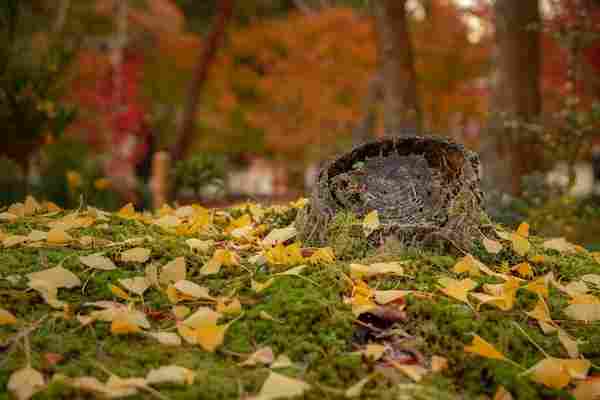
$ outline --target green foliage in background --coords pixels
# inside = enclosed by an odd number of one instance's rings
[[[1,153],[14,159],[24,167],[31,152],[39,145],[43,134],[60,135],[75,116],[75,110],[58,101],[63,92],[66,74],[66,68],[72,57],[72,53],[47,34],[36,33],[33,29],[40,29],[44,26],[37,24],[36,12],[40,12],[38,2],[9,0],[5,0],[0,7],[0,125],[2,126],[5,143],[0,149]]]
[[[177,162],[173,171],[174,177],[174,184],[177,189],[184,189],[192,190],[196,196],[200,196],[205,189],[209,187],[215,187],[218,193],[222,193],[225,187],[226,179],[226,161],[225,157],[219,154],[205,153],[199,153],[187,159]]]

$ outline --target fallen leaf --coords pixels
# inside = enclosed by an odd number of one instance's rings
[[[177,306],[173,306],[172,311],[173,314],[177,320],[181,320],[188,316],[191,311],[188,306],[178,305]]]
[[[121,253],[120,257],[121,261],[126,262],[130,262],[145,263],[149,259],[151,251],[150,249],[140,247],[136,247],[125,251]]]
[[[109,270],[113,270],[117,268],[115,264],[108,258],[99,254],[92,254],[94,255],[82,256],[79,257],[80,262],[88,267],[95,269],[104,270],[108,271]]]
[[[12,236],[8,236],[2,241],[3,247],[7,247],[5,248],[16,246],[26,242],[29,238],[27,236],[19,235],[10,235]]]
[[[550,239],[543,242],[542,245],[545,249],[550,249],[555,250],[562,253],[574,253],[578,251],[577,246],[573,244],[568,242],[565,238],[553,238],[555,239]]]
[[[564,330],[560,329],[558,332],[558,338],[561,343],[566,350],[570,358],[577,359],[580,355],[578,348],[578,342],[569,336]]]
[[[530,264],[526,262],[523,262],[518,264],[511,268],[511,271],[517,272],[519,275],[525,278],[530,278],[534,276],[534,272],[533,269]]]
[[[499,386],[493,398],[493,400],[513,400],[513,397],[511,393],[504,388],[504,386]]]
[[[438,281],[443,287],[439,289],[448,296],[456,299],[465,303],[469,304],[468,298],[467,298],[469,291],[473,290],[478,284],[472,280],[468,278],[461,280],[456,280],[448,278],[449,279],[441,279]]]
[[[242,306],[240,301],[236,298],[227,300],[219,299],[217,302],[216,311],[223,314],[236,315],[242,313]]]
[[[487,252],[491,254],[498,254],[503,248],[502,244],[500,242],[486,238],[484,238],[482,242],[483,245]]]
[[[309,263],[314,265],[325,264],[330,264],[335,262],[335,257],[333,249],[330,247],[326,247],[324,248],[320,248],[315,251],[308,259]]]
[[[182,322],[182,324],[191,328],[195,329],[203,325],[215,325],[221,316],[221,314],[212,310],[211,308],[207,307],[199,307],[195,312]]]
[[[48,352],[49,353],[44,353],[43,356],[44,360],[47,365],[54,366],[64,361],[64,356],[58,353],[54,353]]]
[[[62,245],[73,241],[73,237],[69,235],[66,231],[58,228],[52,228],[47,234],[46,241],[50,244]]]
[[[186,263],[184,257],[179,257],[164,265],[161,270],[160,275],[160,282],[163,284],[167,284],[178,281],[185,280],[186,274]]]
[[[181,346],[181,338],[176,333],[168,332],[147,332],[146,335],[155,339],[160,343],[167,346]]]
[[[13,314],[6,310],[2,308],[0,308],[0,326],[3,325],[13,325],[17,323],[17,319],[16,318]]]
[[[529,229],[530,227],[528,223],[526,222],[522,222],[518,227],[515,233],[525,238],[529,237]]]
[[[196,339],[196,343],[200,345],[204,350],[209,352],[213,352],[224,342],[225,334],[230,324],[219,325],[213,324],[203,324],[195,330]]]
[[[600,320],[600,304],[572,304],[563,309],[564,314],[570,318],[576,320],[589,322],[598,321]]]
[[[175,365],[171,365],[167,366],[164,366],[157,369],[153,369],[149,371],[146,377],[146,382],[149,384],[161,384],[166,383],[183,385],[184,384],[190,385],[194,383],[195,376],[194,372],[190,369]]]
[[[407,290],[375,290],[373,293],[375,302],[382,305],[397,301],[397,300],[402,299],[412,292]]]
[[[471,345],[463,347],[465,352],[472,353],[488,358],[502,360],[507,360],[505,356],[494,348],[494,346],[489,343],[482,338],[478,335],[474,335]]]
[[[259,363],[267,365],[271,364],[274,360],[274,354],[271,347],[264,347],[259,349],[248,357],[246,360],[239,364],[241,366],[254,366]]]
[[[271,278],[266,281],[262,283],[257,281],[252,280],[251,283],[251,288],[257,293],[259,293],[271,286],[273,284],[275,280],[274,278]]]
[[[310,390],[311,386],[303,381],[285,376],[272,371],[271,371],[264,383],[258,395],[253,400],[268,400],[293,397],[301,396],[306,391]]]
[[[132,278],[119,279],[119,283],[124,287],[131,292],[140,296],[142,296],[144,292],[148,289],[149,285],[148,280],[144,277],[136,277]]]
[[[68,270],[62,267],[54,267],[52,268],[28,274],[27,277],[31,280],[42,281],[47,282],[57,288],[72,288],[77,287],[81,285],[81,280],[75,274]]]
[[[127,301],[130,300],[130,296],[122,289],[116,286],[111,284],[110,286],[109,284],[109,288],[111,292],[112,293],[119,298],[120,298]]]
[[[560,389],[568,385],[573,378],[578,379],[585,379],[588,371],[591,365],[590,361],[582,359],[562,359],[550,357],[542,360],[524,373],[531,374],[531,379],[536,382],[555,389]]]
[[[7,389],[19,400],[28,400],[36,393],[44,389],[45,385],[44,379],[41,373],[29,366],[28,366],[12,373],[9,378],[7,385]]]
[[[28,215],[26,216],[32,215],[41,211],[42,207],[41,206],[33,196],[27,196],[24,204],[23,209],[24,215]]]
[[[212,240],[201,240],[193,238],[191,239],[186,240],[186,244],[189,246],[192,251],[194,251],[198,252],[202,254],[208,253],[214,246],[214,241]]]
[[[292,225],[284,228],[278,229],[273,229],[261,242],[262,246],[267,247],[273,246],[278,244],[283,243],[293,238],[297,235],[297,229]]]
[[[389,274],[390,275],[400,276],[404,275],[404,271],[402,266],[401,266],[400,262],[388,262],[386,263],[376,263],[368,265],[356,264],[350,264],[350,276],[353,278],[357,278],[370,277]]]
[[[259,317],[264,320],[272,321],[275,322],[280,323],[282,322],[278,320],[269,313],[263,310],[259,312]]]
[[[512,246],[515,253],[521,256],[525,256],[529,251],[531,247],[529,240],[525,237],[516,233],[511,235]]]
[[[27,240],[30,242],[34,242],[43,241],[47,240],[48,235],[47,232],[45,232],[37,230],[32,230],[27,236]]]
[[[164,229],[170,229],[175,228],[180,225],[182,224],[181,219],[174,215],[165,215],[153,221],[153,225],[154,224]]]
[[[5,221],[12,222],[18,219],[19,217],[19,216],[9,212],[3,212],[1,213],[0,214],[0,221]]]
[[[431,359],[431,366],[432,372],[441,372],[447,370],[448,368],[449,363],[447,358],[435,355],[433,355]]]
[[[482,264],[471,255],[468,254],[462,258],[457,262],[453,268],[453,272],[458,273],[463,273],[467,272],[471,276],[481,276],[480,269],[480,264]]]
[[[600,379],[597,375],[593,377],[589,377],[582,381],[578,381],[575,388],[571,393],[575,400],[598,400],[600,397]]]
[[[600,287],[600,275],[596,274],[587,274],[582,276],[581,275],[581,280],[587,283]]]
[[[180,280],[173,285],[178,291],[185,295],[195,298],[200,299],[213,300],[216,299],[209,294],[209,289],[205,287],[200,286],[193,282],[186,280]]]
[[[362,224],[363,230],[365,237],[369,236],[380,227],[380,223],[377,209],[367,214],[364,219]]]
[[[421,381],[423,377],[429,373],[429,370],[417,364],[402,364],[396,361],[390,360],[389,364],[416,382]]]

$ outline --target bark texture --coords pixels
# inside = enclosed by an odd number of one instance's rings
[[[173,161],[181,160],[190,145],[195,132],[195,122],[196,114],[200,100],[202,88],[208,76],[208,72],[216,56],[217,51],[224,35],[228,21],[232,18],[233,10],[234,0],[221,0],[219,3],[219,11],[212,31],[206,41],[198,60],[189,89],[186,103],[184,109],[182,123],[178,132],[177,140],[171,152]]]
[[[493,91],[491,101],[491,111],[495,115],[492,119],[482,154],[484,172],[496,188],[519,195],[522,176],[542,167],[541,151],[538,149],[537,140],[522,129],[507,127],[505,122],[511,120],[527,123],[538,122],[541,109],[540,80],[541,51],[540,46],[540,14],[538,0],[503,0],[494,2],[496,35],[496,44],[494,62],[497,68],[493,81]]]
[[[374,12],[376,20],[379,62],[383,81],[384,103],[384,127],[387,135],[398,135],[405,131],[421,132],[422,126],[422,112],[418,94],[414,61],[414,52],[409,32],[406,11],[406,0],[378,0],[373,3]]]

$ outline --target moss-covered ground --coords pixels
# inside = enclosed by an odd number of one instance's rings
[[[121,377],[144,377],[150,369],[173,364],[194,370],[195,379],[192,385],[162,385],[157,388],[164,397],[172,399],[234,399],[257,394],[269,372],[269,366],[239,366],[240,362],[260,347],[270,346],[276,355],[286,354],[294,364],[277,372],[303,380],[313,387],[303,395],[308,399],[344,398],[344,390],[375,371],[380,371],[384,362],[366,359],[355,351],[365,344],[365,323],[358,320],[344,299],[352,295],[349,264],[400,261],[405,275],[368,278],[368,286],[380,290],[395,289],[419,291],[421,295],[409,294],[404,300],[406,318],[382,330],[396,335],[409,354],[419,354],[423,367],[429,369],[432,355],[447,358],[448,367],[425,375],[418,383],[397,370],[378,374],[365,385],[361,395],[364,399],[429,398],[492,398],[501,385],[517,399],[569,399],[573,384],[557,390],[535,382],[521,372],[545,358],[534,343],[553,357],[569,358],[556,334],[543,334],[536,320],[524,313],[534,308],[539,296],[527,290],[518,290],[514,306],[505,312],[489,304],[478,308],[442,294],[438,281],[442,277],[462,278],[452,270],[460,255],[430,253],[386,246],[361,248],[355,241],[347,247],[337,239],[335,249],[341,249],[334,262],[312,262],[298,276],[278,276],[269,287],[259,292],[252,289],[252,281],[263,282],[285,268],[250,259],[260,248],[232,238],[225,228],[246,213],[255,220],[259,239],[274,228],[282,228],[292,224],[297,209],[293,207],[263,208],[247,206],[210,213],[210,230],[165,228],[152,223],[150,216],[111,214],[88,225],[67,230],[74,240],[60,246],[41,242],[0,247],[0,307],[17,316],[17,324],[0,325],[0,399],[12,398],[6,387],[12,373],[27,364],[28,354],[23,337],[28,336],[31,366],[42,373],[49,384],[34,399],[87,399],[91,395],[51,378],[59,373],[70,377],[93,376],[105,382],[108,371]],[[211,296],[237,297],[244,312],[228,327],[223,344],[211,353],[196,345],[166,346],[140,333],[114,335],[110,322],[97,321],[84,326],[75,316],[90,314],[85,303],[108,300],[127,304],[110,289],[119,279],[144,276],[148,264],[162,265],[180,256],[186,257],[187,279],[210,289]],[[541,247],[542,239],[530,237],[532,248],[526,256],[515,255],[508,244],[499,254],[490,254],[477,242],[472,254],[495,271],[506,272],[512,266],[540,255],[533,264],[535,278],[552,272],[557,282],[576,282],[582,275],[599,273],[600,265],[589,252],[562,253]],[[600,323],[569,320],[561,311],[570,303],[568,295],[549,284],[548,306],[554,323],[578,341],[581,356],[591,361],[590,375],[600,372]],[[49,306],[37,292],[28,288],[27,274],[60,265],[76,274],[84,285],[58,291],[58,298],[68,304],[67,312]],[[171,311],[174,304],[165,291],[150,287],[134,306],[144,311],[154,330],[175,331],[176,319]],[[217,274],[204,275],[199,272],[212,256],[212,251],[204,253],[191,249],[186,240],[192,238],[215,240],[217,248],[227,248],[239,254],[241,266],[225,267]],[[2,239],[29,234],[33,229],[48,231],[48,223],[71,215],[71,210],[26,216],[0,223]],[[486,358],[463,351],[475,334],[479,335],[523,369],[505,361]],[[144,238],[140,245],[151,250],[150,259],[144,263],[120,261],[119,253],[133,246],[127,239]],[[93,270],[80,263],[79,256],[102,252],[118,266],[113,271]],[[471,277],[477,284],[502,283],[497,277],[484,275]],[[193,310],[206,301],[182,299],[180,303]],[[78,239],[87,236],[95,238],[96,244],[82,244]],[[599,288],[590,287],[588,294],[599,295]],[[129,398],[147,398],[147,392]]]

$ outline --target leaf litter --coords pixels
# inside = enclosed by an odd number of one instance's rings
[[[598,257],[563,239],[542,240],[530,234],[528,224],[521,224],[514,233],[497,227],[497,239],[483,239],[481,253],[468,254],[457,260],[450,256],[377,255],[374,248],[370,258],[339,261],[330,247],[315,248],[296,241],[297,232],[290,218],[302,205],[263,207],[249,202],[220,212],[197,206],[161,209],[156,215],[139,213],[129,205],[114,214],[91,208],[70,213],[29,200],[12,207],[1,218],[2,245],[11,256],[25,254],[33,243],[50,259],[0,270],[0,279],[21,273],[29,280],[25,286],[17,280],[3,280],[12,288],[8,296],[16,299],[24,289],[31,288],[40,296],[28,295],[22,303],[6,303],[0,310],[0,339],[11,341],[30,335],[60,357],[54,371],[45,369],[36,361],[23,367],[23,352],[16,346],[9,354],[5,381],[8,389],[17,399],[45,395],[46,387],[60,384],[100,397],[124,397],[142,393],[155,396],[185,394],[185,388],[202,384],[206,370],[245,367],[236,378],[241,385],[246,381],[257,399],[283,398],[298,395],[317,396],[322,389],[350,398],[365,396],[376,398],[394,387],[382,388],[378,382],[412,381],[419,385],[430,385],[442,376],[464,382],[454,390],[482,394],[486,389],[466,375],[460,364],[466,360],[478,371],[477,357],[503,364],[516,381],[499,380],[490,394],[518,394],[523,383],[535,393],[543,393],[544,388],[572,393],[579,400],[594,393],[597,359],[581,326],[600,334],[597,322],[600,318]],[[111,373],[106,381],[99,373],[78,374],[67,368],[71,361],[43,337],[49,331],[27,328],[43,315],[63,339],[86,344],[103,331],[122,352],[118,359],[127,365],[142,353],[154,354],[162,360],[141,368]],[[314,355],[319,362],[293,363],[287,354],[304,361],[309,349],[301,346],[335,347],[338,363],[356,353],[364,361],[333,369],[322,355]],[[445,325],[465,324],[472,338],[470,343],[437,320],[452,316]],[[95,228],[97,221],[109,225],[123,219],[126,235]],[[367,235],[380,228],[377,215],[372,213],[363,220],[362,228]],[[350,324],[368,340],[358,352],[343,350],[356,343]],[[514,349],[507,344],[522,336],[526,334],[526,349]],[[324,370],[335,371],[331,381],[319,382]],[[190,360],[188,353],[205,360],[205,368]],[[252,375],[270,367],[282,372]],[[428,327],[441,331],[434,342]],[[274,340],[280,332],[287,332],[286,340]],[[368,363],[376,363],[377,373],[369,372]],[[518,321],[518,329],[501,321]],[[498,257],[508,253],[510,257],[499,264]],[[171,360],[158,356],[168,350]],[[309,323],[313,312],[321,317]],[[293,335],[305,335],[299,343]],[[301,366],[310,373],[298,374]]]

